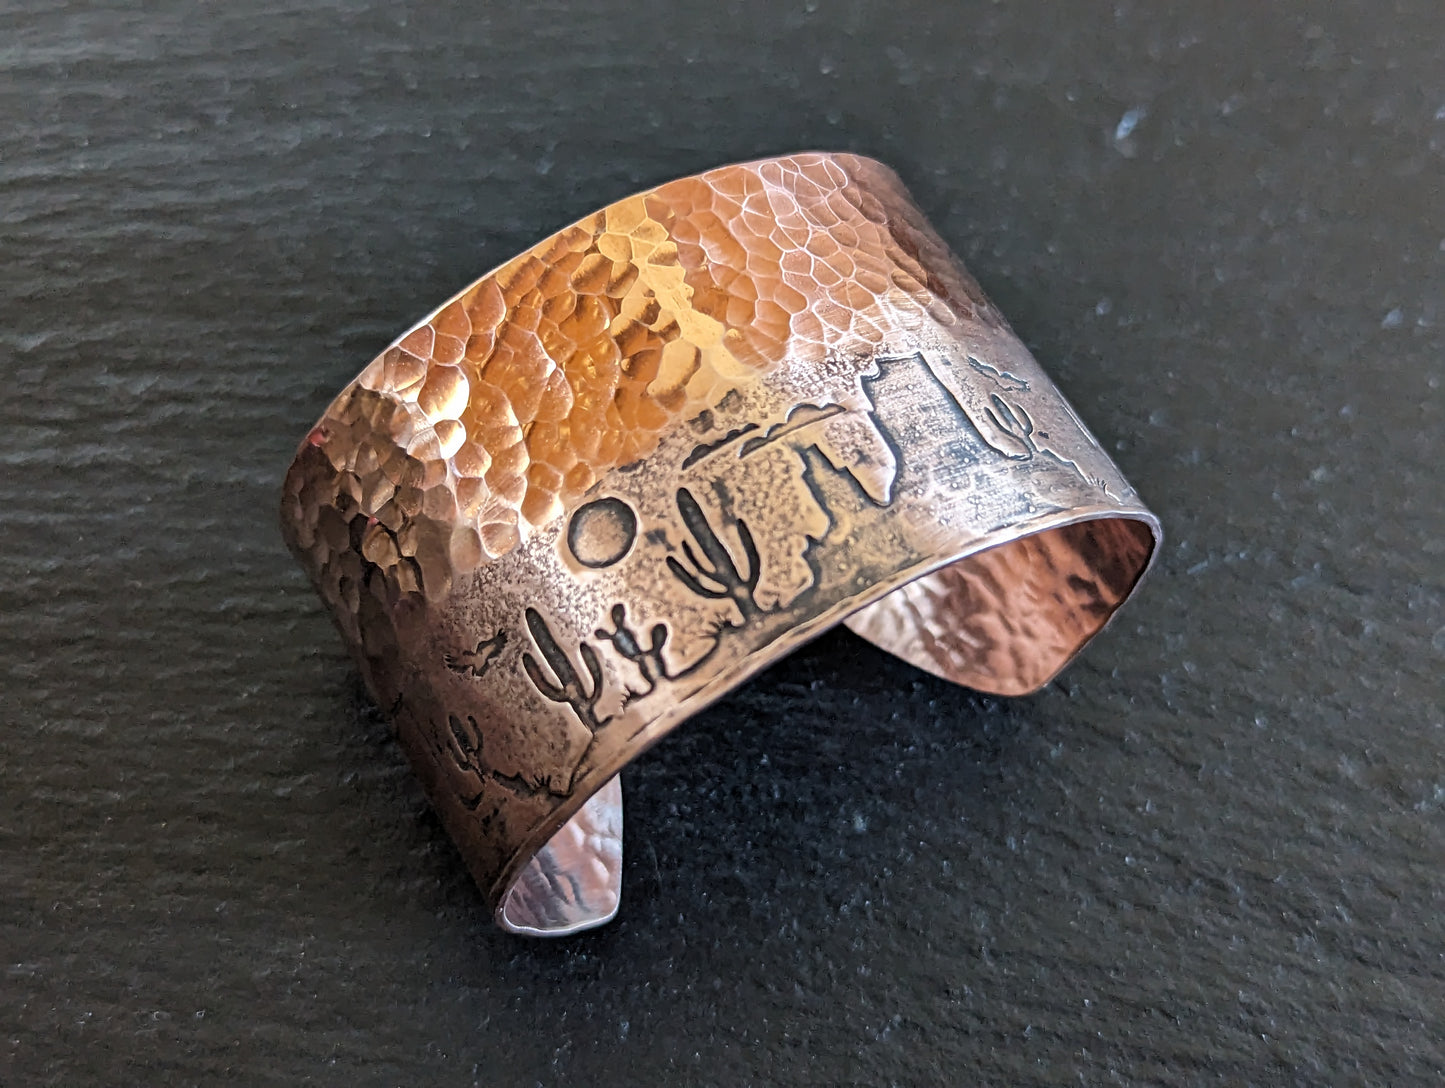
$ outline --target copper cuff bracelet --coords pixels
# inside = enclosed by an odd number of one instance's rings
[[[388,348],[339,395],[303,442],[284,483],[282,519],[287,542],[311,576],[436,808],[504,929],[556,935],[603,923],[615,915],[621,890],[621,768],[675,726],[793,648],[838,623],[925,671],[983,691],[1013,696],[1041,687],[1104,625],[1142,576],[1160,539],[1158,523],[884,165],[850,154],[803,154],[714,169],[613,203],[476,281]]]

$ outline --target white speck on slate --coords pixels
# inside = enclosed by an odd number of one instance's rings
[[[1114,134],[1115,141],[1122,141],[1130,137],[1142,121],[1147,115],[1147,110],[1141,106],[1129,109],[1121,117],[1116,127]]]

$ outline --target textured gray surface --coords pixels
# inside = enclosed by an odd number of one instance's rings
[[[1435,1083],[1445,1070],[1445,549],[1442,538],[1445,77],[1437,3],[932,4],[652,2],[574,6],[546,0],[526,5],[339,3],[292,11],[255,3],[0,6],[0,838],[0,1083],[490,1084]],[[1171,536],[1152,583],[1058,685],[1023,701],[977,698],[889,660],[841,631],[787,661],[674,736],[630,771],[623,914],[605,931],[554,944],[497,934],[275,530],[276,487],[294,444],[331,395],[381,344],[453,289],[555,227],[639,186],[736,158],[812,146],[863,151],[891,162],[1164,521]]]

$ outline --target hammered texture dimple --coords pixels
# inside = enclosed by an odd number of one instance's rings
[[[443,598],[456,576],[514,549],[529,531],[555,519],[610,469],[648,456],[666,429],[717,403],[742,381],[781,363],[819,365],[832,353],[865,353],[901,324],[1002,321],[901,192],[891,172],[874,161],[846,155],[807,154],[721,168],[628,198],[568,228],[474,284],[386,350],[330,409],[310,438],[331,460],[331,480],[310,477],[287,489],[286,525],[294,527],[293,545],[321,572],[320,585],[331,604],[356,613],[362,584],[351,535],[361,533],[360,552],[385,575],[387,607],[408,592]],[[324,511],[314,530],[308,523],[313,510]]]

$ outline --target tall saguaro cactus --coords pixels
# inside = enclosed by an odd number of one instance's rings
[[[750,531],[741,519],[734,519],[734,525],[746,565],[746,573],[741,572],[730,551],[708,520],[700,505],[686,487],[677,491],[677,504],[680,515],[706,560],[701,559],[688,540],[683,540],[682,549],[692,569],[670,555],[666,561],[672,573],[692,592],[707,599],[733,601],[745,621],[762,614],[754,596],[761,574],[760,555]]]
[[[594,732],[609,721],[611,717],[599,719],[595,708],[604,691],[601,662],[592,646],[584,640],[580,645],[580,654],[591,683],[584,682],[570,658],[557,642],[541,613],[530,607],[525,612],[526,623],[534,641],[556,681],[549,678],[531,652],[523,652],[522,660],[525,671],[540,694],[552,701],[570,705],[585,725]]]

